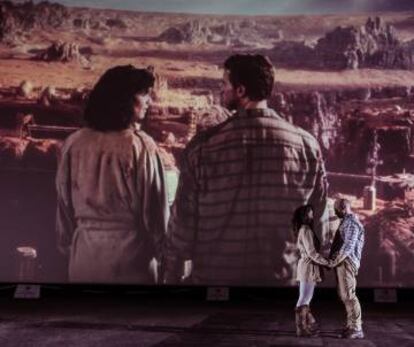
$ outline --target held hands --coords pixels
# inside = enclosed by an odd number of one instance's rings
[[[328,268],[331,269],[335,268],[337,265],[336,261],[330,259],[329,261],[328,259]]]
[[[330,259],[327,259],[327,264],[324,266],[329,270],[335,268],[337,266],[336,262]]]

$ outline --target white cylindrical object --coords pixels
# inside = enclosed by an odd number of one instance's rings
[[[37,250],[34,248],[25,246],[21,246],[16,248],[17,253],[18,257],[17,259],[18,263],[17,262],[18,269],[17,267],[18,275],[17,273],[18,280],[22,282],[26,282],[35,281],[37,277]]]
[[[375,211],[376,207],[376,189],[375,187],[371,185],[372,186],[365,186],[364,188],[363,195],[364,209],[372,211]]]

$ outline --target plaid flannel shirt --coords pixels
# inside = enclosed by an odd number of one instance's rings
[[[331,249],[331,253],[330,258],[335,261],[335,259],[348,258],[352,263],[356,269],[359,269],[364,243],[364,228],[359,220],[356,215],[352,214],[347,214],[344,218],[335,236],[333,244]]]
[[[282,257],[286,241],[290,240],[292,214],[297,207],[308,202],[314,206],[317,225],[322,228],[322,221],[326,205],[327,184],[323,160],[318,142],[312,135],[282,119],[271,108],[270,109],[240,110],[237,114],[218,126],[196,136],[186,148],[180,166],[180,176],[177,193],[169,223],[165,255],[167,282],[172,283],[178,280],[182,267],[179,263],[190,258],[193,262],[192,281],[197,284],[258,285],[274,284],[276,280],[275,274],[283,264]]]

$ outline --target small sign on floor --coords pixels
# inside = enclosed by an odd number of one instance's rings
[[[28,284],[18,284],[15,291],[14,296],[15,299],[39,299],[40,297],[40,285]]]
[[[230,292],[228,287],[208,287],[207,290],[207,301],[228,301],[230,296]]]
[[[374,302],[381,303],[396,303],[397,301],[397,293],[396,289],[390,288],[382,288],[380,289],[374,289]]]

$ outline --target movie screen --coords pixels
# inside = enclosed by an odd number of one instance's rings
[[[414,287],[414,4],[410,1],[238,0],[210,1],[84,1],[68,0],[54,2],[0,1],[0,282],[75,283],[150,285],[295,286],[305,258],[314,265],[323,286],[335,286],[335,259],[341,253],[357,272],[359,287]],[[358,234],[350,241],[342,231],[350,214]],[[350,208],[342,217],[337,208],[340,201],[350,202]],[[304,230],[312,233],[303,244]],[[302,215],[297,208],[310,205]]]

